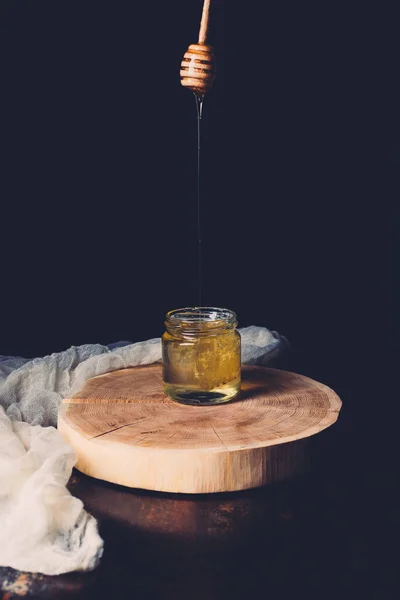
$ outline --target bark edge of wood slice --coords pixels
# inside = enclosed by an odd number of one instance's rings
[[[78,458],[76,468],[89,476],[129,487],[176,493],[210,493],[247,489],[282,480],[304,472],[307,458],[305,451],[307,439],[335,423],[341,407],[341,401],[335,392],[328,387],[307,377],[286,371],[254,366],[242,366],[242,391],[239,398],[225,404],[208,407],[184,405],[173,401],[164,394],[162,388],[162,368],[159,363],[120,370],[89,379],[81,391],[61,404],[58,417],[58,429],[66,441],[75,449]]]

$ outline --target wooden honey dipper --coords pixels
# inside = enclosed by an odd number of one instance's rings
[[[197,96],[202,98],[205,93],[209,91],[216,76],[216,63],[213,51],[213,47],[206,43],[208,28],[210,0],[204,0],[199,36],[197,44],[191,44],[185,53],[181,63],[180,77],[182,86],[188,88]]]

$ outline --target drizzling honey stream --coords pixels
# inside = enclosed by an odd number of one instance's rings
[[[191,44],[185,53],[181,63],[180,77],[182,86],[186,87],[194,93],[196,102],[197,118],[197,232],[198,254],[198,306],[202,307],[202,280],[201,221],[200,180],[201,132],[201,124],[203,105],[205,93],[209,91],[216,76],[216,64],[215,57],[212,46],[206,44],[209,18],[210,0],[204,0],[199,36],[197,44]]]

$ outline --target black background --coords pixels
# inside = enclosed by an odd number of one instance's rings
[[[395,51],[390,24],[396,22],[385,8],[320,3],[278,2],[228,2],[213,0],[209,40],[215,47],[218,75],[204,105],[202,175],[203,283],[205,304],[235,309],[241,326],[257,324],[283,333],[291,343],[290,369],[313,377],[333,387],[344,401],[338,424],[328,430],[321,460],[323,472],[337,471],[350,521],[370,551],[364,573],[376,572],[375,552],[381,554],[381,517],[388,515],[389,499],[380,514],[377,507],[387,490],[390,453],[379,459],[398,394],[386,393],[391,373],[396,373],[398,322],[394,323],[394,299],[399,299],[398,265],[400,221],[390,174],[398,159],[397,121],[391,115],[397,71],[389,65]],[[201,0],[161,2],[35,1],[2,1],[0,22],[1,114],[0,354],[38,356],[85,343],[140,340],[161,335],[167,310],[197,303],[196,190],[196,116],[193,96],[179,84],[179,64],[188,44],[196,42],[202,5]]]
[[[35,357],[84,343],[140,340],[161,335],[165,311],[197,302],[196,245],[196,125],[194,97],[179,82],[179,63],[188,45],[197,40],[202,1],[160,3],[106,2],[3,2],[0,27],[2,96],[1,127],[2,174],[0,185],[1,200],[2,322],[0,353]],[[379,356],[389,308],[382,305],[387,265],[380,250],[390,236],[385,209],[387,190],[374,162],[382,117],[375,105],[381,63],[376,50],[382,31],[381,15],[312,3],[242,3],[213,0],[209,40],[215,47],[219,74],[204,106],[202,176],[204,304],[235,309],[241,325],[260,324],[286,335],[292,346],[293,366],[333,386],[350,390],[356,397],[369,359]]]

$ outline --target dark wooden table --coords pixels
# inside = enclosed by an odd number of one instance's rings
[[[54,577],[23,573],[0,567],[0,587],[3,599],[32,598],[100,600],[104,598],[211,600],[243,598],[291,598],[295,595],[309,599],[356,598],[383,600],[394,596],[384,591],[385,582],[379,564],[382,536],[374,515],[379,488],[371,484],[368,464],[362,460],[363,449],[356,441],[351,412],[346,408],[346,390],[337,389],[344,402],[341,417],[335,426],[310,439],[311,472],[302,479],[242,492],[196,496],[158,493],[129,489],[98,481],[74,472],[69,485],[71,492],[83,500],[86,507],[98,520],[105,547],[100,567],[93,573],[75,573]]]

